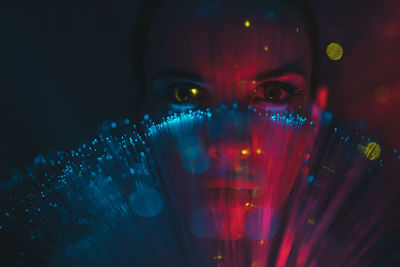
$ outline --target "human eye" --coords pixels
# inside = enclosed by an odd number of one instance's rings
[[[277,81],[267,81],[258,85],[253,89],[252,94],[252,99],[253,104],[266,104],[281,105],[285,104],[290,105],[298,96],[302,95],[303,90],[293,84],[287,82]]]
[[[168,95],[167,96],[172,104],[205,104],[206,102],[207,96],[206,98],[205,90],[200,86],[190,83],[176,83],[167,86]]]

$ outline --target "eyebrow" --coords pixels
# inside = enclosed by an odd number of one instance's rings
[[[175,69],[165,69],[153,75],[152,80],[163,80],[167,79],[186,80],[197,83],[201,84],[205,84],[205,79],[200,75],[187,71]],[[260,73],[254,76],[253,80],[259,81],[266,80],[272,78],[281,77],[289,75],[298,75],[304,77],[306,77],[305,73],[293,67],[285,67],[278,69],[272,70]]]
[[[189,80],[193,82],[200,83],[205,83],[205,79],[201,76],[197,74],[193,73],[189,71],[185,71],[176,69],[167,69],[159,72],[154,75],[153,74],[152,80],[174,79],[181,80]]]
[[[303,72],[295,68],[291,67],[287,67],[285,68],[277,69],[260,73],[255,76],[254,79],[254,80],[259,81],[266,80],[272,78],[281,77],[289,75],[297,75],[301,76],[305,78],[306,76]]]

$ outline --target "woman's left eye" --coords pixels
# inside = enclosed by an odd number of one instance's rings
[[[298,90],[293,86],[287,83],[278,81],[271,81],[258,85],[253,91],[253,101],[256,103],[261,101],[275,103],[285,103],[290,102],[292,96],[294,96]]]

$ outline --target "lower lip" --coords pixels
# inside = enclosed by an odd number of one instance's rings
[[[253,203],[252,190],[238,190],[227,188],[212,188],[204,190],[204,196],[207,203],[217,208],[222,209],[227,209],[241,207],[247,207],[251,201]]]

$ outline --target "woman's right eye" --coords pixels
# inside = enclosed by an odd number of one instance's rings
[[[169,87],[173,90],[171,90],[173,93],[172,97],[174,103],[178,104],[183,103],[181,104],[190,103],[197,104],[201,104],[205,103],[206,98],[205,96],[204,89],[199,86],[191,84],[180,84],[178,85],[173,85]]]

